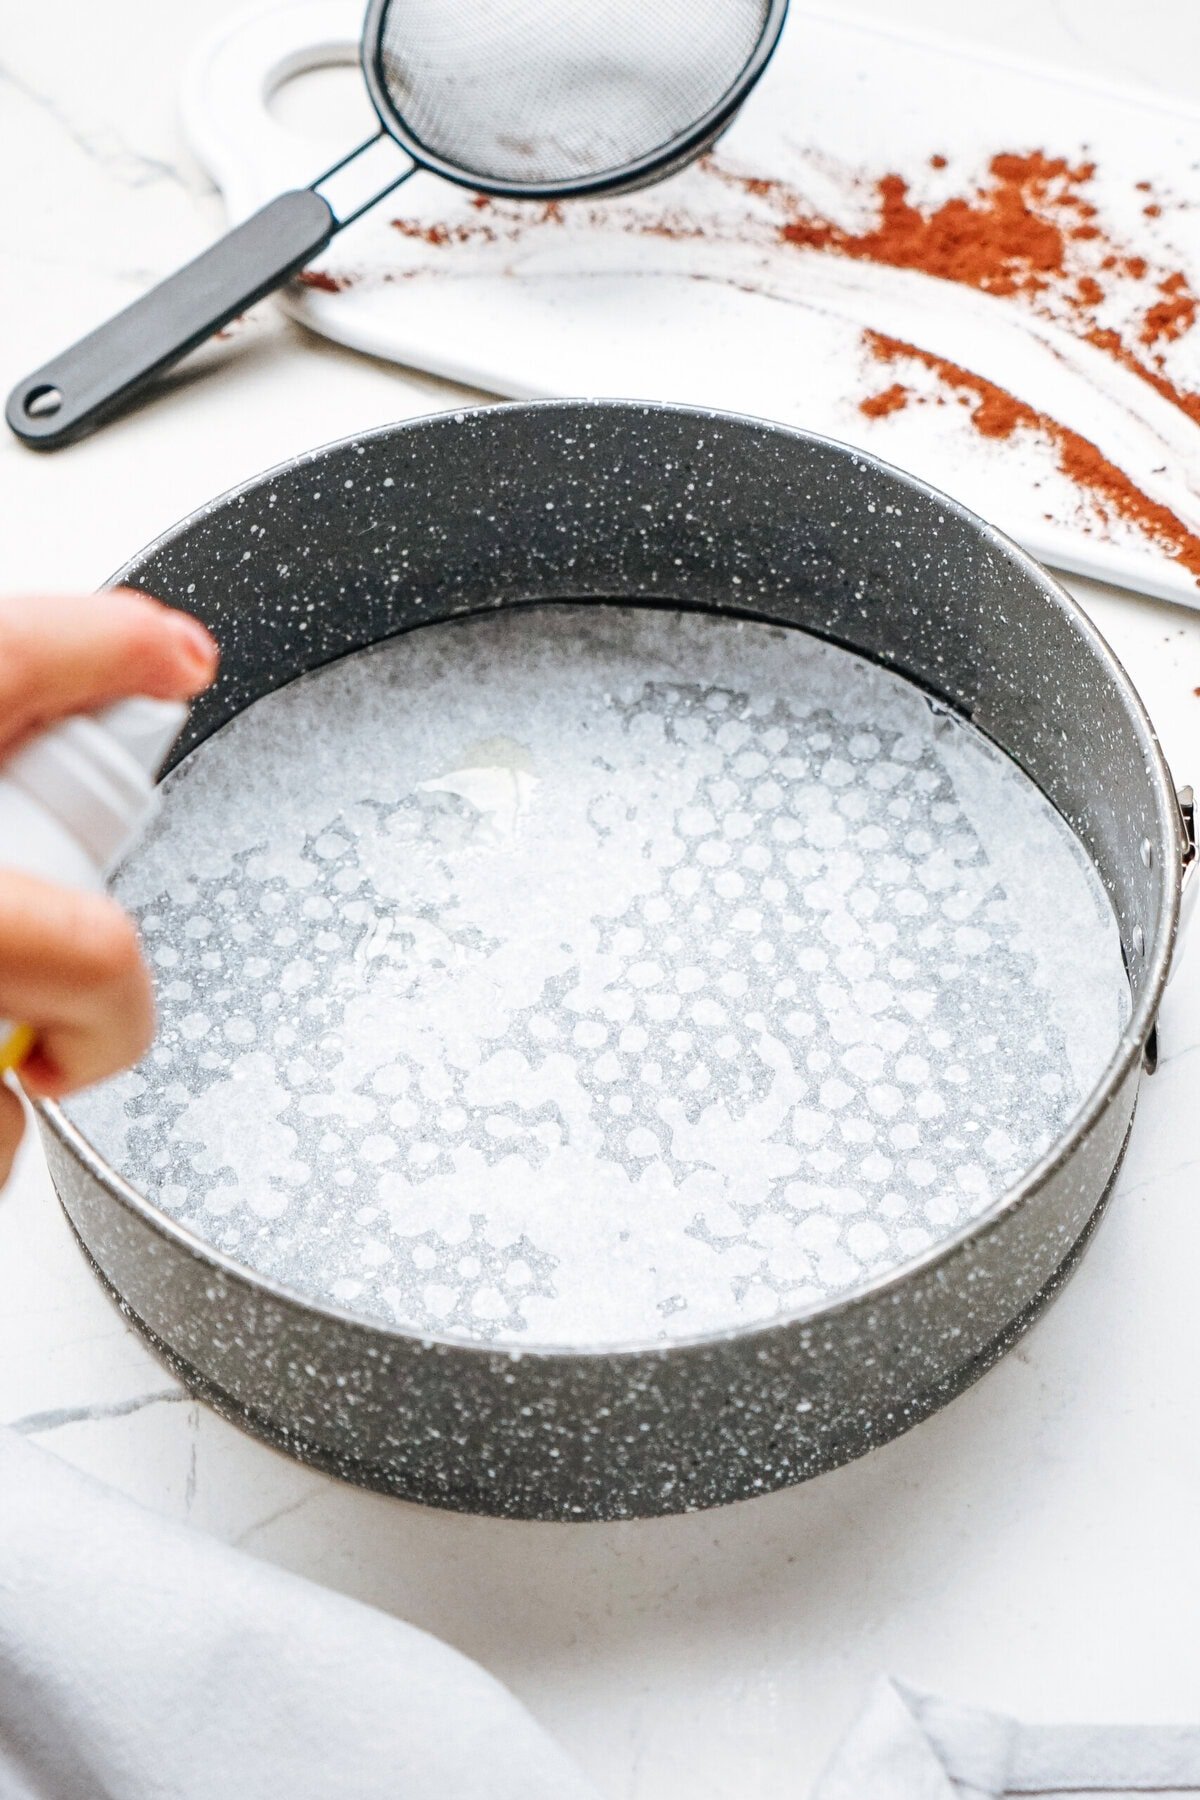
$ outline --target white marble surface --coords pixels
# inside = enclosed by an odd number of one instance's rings
[[[1200,1083],[1200,958],[1193,952],[1177,974],[1163,1014],[1161,1072],[1146,1086],[1132,1147],[1110,1215],[1070,1288],[1007,1361],[944,1413],[884,1451],[807,1487],[715,1514],[613,1528],[496,1524],[422,1510],[346,1489],[250,1442],[178,1392],[99,1293],[69,1237],[35,1148],[0,1201],[0,1415],[148,1504],[439,1632],[508,1681],[614,1799],[802,1796],[876,1671],[1032,1718],[1197,1719],[1194,1626],[1199,1606],[1200,1318],[1193,1295],[1200,1247],[1193,1122]],[[51,7],[0,3],[0,156],[8,173],[0,297],[0,383],[4,386],[206,242],[220,209],[181,147],[173,117],[174,88],[189,45],[228,2]],[[209,371],[65,455],[44,458],[0,443],[0,585],[7,589],[92,586],[157,531],[223,487],[319,440],[458,400],[455,390],[309,339],[265,306],[233,341],[206,354]],[[982,0],[909,0],[915,22],[1200,97],[1200,11],[1188,0],[1147,0],[1134,19],[1127,0],[1016,0],[1004,13]],[[1200,615],[1076,585],[1142,689],[1181,780],[1200,772]]]

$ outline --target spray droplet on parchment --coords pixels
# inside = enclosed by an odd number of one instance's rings
[[[538,781],[530,751],[512,739],[500,737],[470,746],[445,774],[431,776],[419,784],[420,791],[431,793],[441,792],[455,795],[467,802],[492,829],[499,843],[510,842],[516,837],[521,819],[529,810]]]

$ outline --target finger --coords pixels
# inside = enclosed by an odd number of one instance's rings
[[[128,589],[91,596],[28,599],[0,598],[0,753],[11,748],[41,725],[133,695],[182,699],[191,698],[212,683],[219,659],[214,640],[200,621]]]
[[[0,1081],[0,1189],[6,1183],[11,1172],[23,1131],[24,1121],[23,1109],[17,1095]]]
[[[133,924],[111,898],[65,890],[13,872],[0,879],[0,1016],[25,1022],[36,1032],[35,1048],[22,1064],[19,1077],[27,1092],[42,1098],[57,1098],[112,1075],[140,1059],[153,1037],[154,1015],[152,989]]]

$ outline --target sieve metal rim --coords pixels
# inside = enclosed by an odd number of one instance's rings
[[[234,486],[153,539],[103,585],[120,586],[152,555],[187,536],[201,519],[234,504],[290,472],[353,446],[431,428],[444,430],[497,415],[571,417],[594,411],[625,414],[631,423],[648,414],[666,414],[761,430],[854,457],[859,465],[935,503],[1013,564],[1053,602],[1113,681],[1140,740],[1158,839],[1152,847],[1164,873],[1162,912],[1153,923],[1153,951],[1128,1024],[1103,1073],[1066,1128],[1028,1170],[977,1217],[910,1258],[826,1300],[779,1312],[770,1319],[672,1339],[575,1346],[524,1344],[510,1347],[445,1332],[417,1331],[314,1299],[254,1271],[175,1222],[106,1162],[56,1103],[43,1102],[38,1109],[44,1126],[108,1195],[199,1263],[283,1306],[396,1342],[491,1361],[642,1363],[733,1344],[752,1345],[789,1329],[830,1320],[870,1302],[885,1303],[911,1281],[988,1236],[1031,1200],[1055,1172],[1068,1164],[1134,1070],[1154,1026],[1169,973],[1179,923],[1184,844],[1176,789],[1144,702],[1111,646],[1060,582],[1002,531],[929,484],[875,456],[818,433],[724,410],[630,400],[546,400],[486,406],[422,415],[327,443]]]
[[[463,188],[501,197],[541,200],[616,194],[639,186],[703,153],[732,119],[767,68],[785,22],[789,0],[767,0],[762,30],[754,51],[738,77],[714,105],[689,128],[642,157],[594,176],[537,183],[519,183],[509,180],[495,181],[468,173],[425,145],[393,106],[381,68],[382,24],[390,0],[369,0],[360,43],[360,61],[371,102],[385,130],[419,166]]]

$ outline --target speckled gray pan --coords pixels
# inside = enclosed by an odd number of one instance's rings
[[[1013,546],[943,497],[847,448],[747,419],[630,404],[557,403],[491,409],[400,426],[316,453],[216,503],[145,552],[120,575],[200,613],[222,638],[222,681],[197,707],[160,827],[118,878],[158,967],[163,1033],[141,1071],[42,1120],[58,1192],[97,1269],[162,1356],[219,1409],[263,1437],[349,1478],[435,1504],[523,1517],[614,1518],[716,1504],[801,1480],[892,1437],[960,1390],[1009,1344],[1066,1276],[1100,1213],[1122,1155],[1176,929],[1186,839],[1169,774],[1129,681],[1066,594]]]

